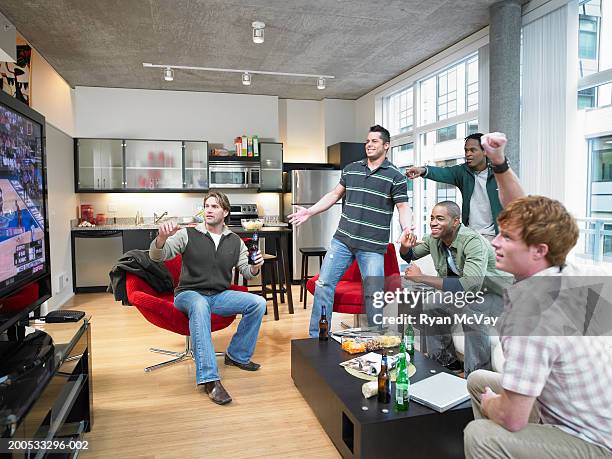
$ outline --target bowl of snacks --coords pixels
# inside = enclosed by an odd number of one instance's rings
[[[264,224],[264,220],[262,219],[241,219],[241,224],[244,229],[248,231],[257,231],[261,229],[262,228]]]

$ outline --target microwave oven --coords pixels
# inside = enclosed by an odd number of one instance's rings
[[[252,163],[241,163],[233,161],[223,162],[225,161],[216,161],[209,164],[209,184],[210,188],[259,188],[260,184],[260,166]]]

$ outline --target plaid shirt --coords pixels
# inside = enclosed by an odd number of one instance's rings
[[[536,397],[542,422],[555,425],[566,432],[588,441],[603,446],[612,452],[612,340],[610,336],[508,336],[502,327],[501,343],[505,359],[502,381],[503,389],[527,396]],[[558,267],[553,267],[537,274],[547,276],[584,275],[577,266],[568,266],[561,271]],[[514,295],[512,286],[504,295],[506,312],[512,309],[512,303],[519,305],[521,294]]]

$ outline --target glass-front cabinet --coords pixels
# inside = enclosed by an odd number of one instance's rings
[[[126,190],[160,190],[183,189],[182,173],[183,168],[182,161],[182,141],[131,140],[125,140],[125,154]]]
[[[76,140],[77,162],[77,190],[93,190],[98,191],[122,189],[124,185],[123,164],[123,140],[119,139],[97,139],[81,138]]]
[[[275,192],[282,191],[283,154],[283,144],[274,142],[261,142],[259,147],[260,149],[260,191],[268,191]]]
[[[186,141],[184,144],[185,163],[184,180],[183,184],[185,189],[194,190],[206,190],[209,188],[208,177],[208,142],[202,141]]]

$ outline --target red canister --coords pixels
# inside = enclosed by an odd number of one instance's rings
[[[95,223],[94,216],[93,206],[88,204],[82,204],[81,207],[81,219],[82,221],[86,221],[93,224]]]
[[[106,223],[106,215],[103,213],[100,213],[96,214],[96,224],[99,225],[105,225]]]

